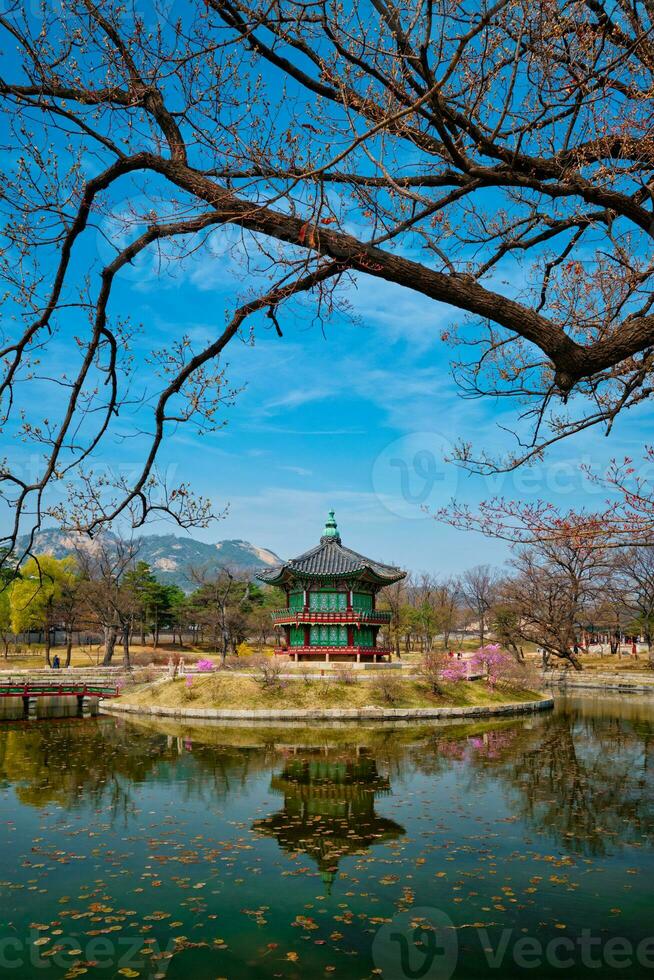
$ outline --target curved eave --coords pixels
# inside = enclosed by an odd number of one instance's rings
[[[393,575],[381,576],[371,568],[367,567],[339,573],[311,573],[284,566],[275,574],[274,570],[260,573],[255,577],[268,584],[282,586],[295,580],[335,581],[355,578],[364,579],[378,585],[383,586],[389,585],[401,580],[406,576],[406,572],[398,569]]]

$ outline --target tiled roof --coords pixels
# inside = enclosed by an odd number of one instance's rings
[[[273,583],[295,575],[305,577],[340,577],[369,571],[376,577],[390,583],[397,581],[406,574],[398,568],[380,563],[364,556],[342,545],[339,538],[327,538],[323,537],[319,545],[299,556],[279,566],[259,573],[257,577],[266,582]]]

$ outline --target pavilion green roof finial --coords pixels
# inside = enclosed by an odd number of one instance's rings
[[[340,536],[335,518],[335,513],[333,509],[329,511],[329,515],[324,528],[322,539],[333,540],[340,542]]]

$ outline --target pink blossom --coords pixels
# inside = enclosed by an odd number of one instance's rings
[[[441,671],[441,677],[444,681],[454,683],[466,679],[467,675],[467,666],[465,661],[453,661]]]
[[[499,644],[489,644],[477,650],[470,659],[469,663],[471,672],[484,674],[490,686],[494,687],[497,682],[512,663],[510,656],[502,651]]]

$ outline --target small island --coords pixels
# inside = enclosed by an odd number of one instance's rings
[[[536,674],[492,643],[464,656],[430,648],[415,662],[392,661],[391,648],[378,643],[379,630],[390,620],[390,613],[376,607],[378,591],[406,577],[404,570],[378,562],[343,546],[334,513],[331,509],[318,546],[257,576],[284,593],[285,608],[272,610],[272,620],[282,639],[268,654],[240,657],[228,666],[224,659],[219,668],[207,657],[191,668],[170,660],[168,677],[144,684],[134,683],[112,706],[112,710],[194,717],[285,718],[448,717],[466,714],[534,710],[553,704],[537,692],[540,682]]]
[[[351,671],[337,669],[325,676],[310,674],[304,676],[280,675],[274,679],[269,678],[264,667],[256,667],[250,672],[235,673],[219,669],[209,674],[189,674],[184,678],[127,688],[119,698],[106,703],[106,710],[178,716],[220,718],[321,717],[329,718],[414,716],[419,717],[444,717],[480,713],[505,713],[512,707],[516,712],[552,706],[552,700],[515,682],[493,684],[482,678],[440,684],[436,690],[427,677],[413,674],[406,678],[396,676],[396,671],[381,671],[370,679],[347,676]]]

